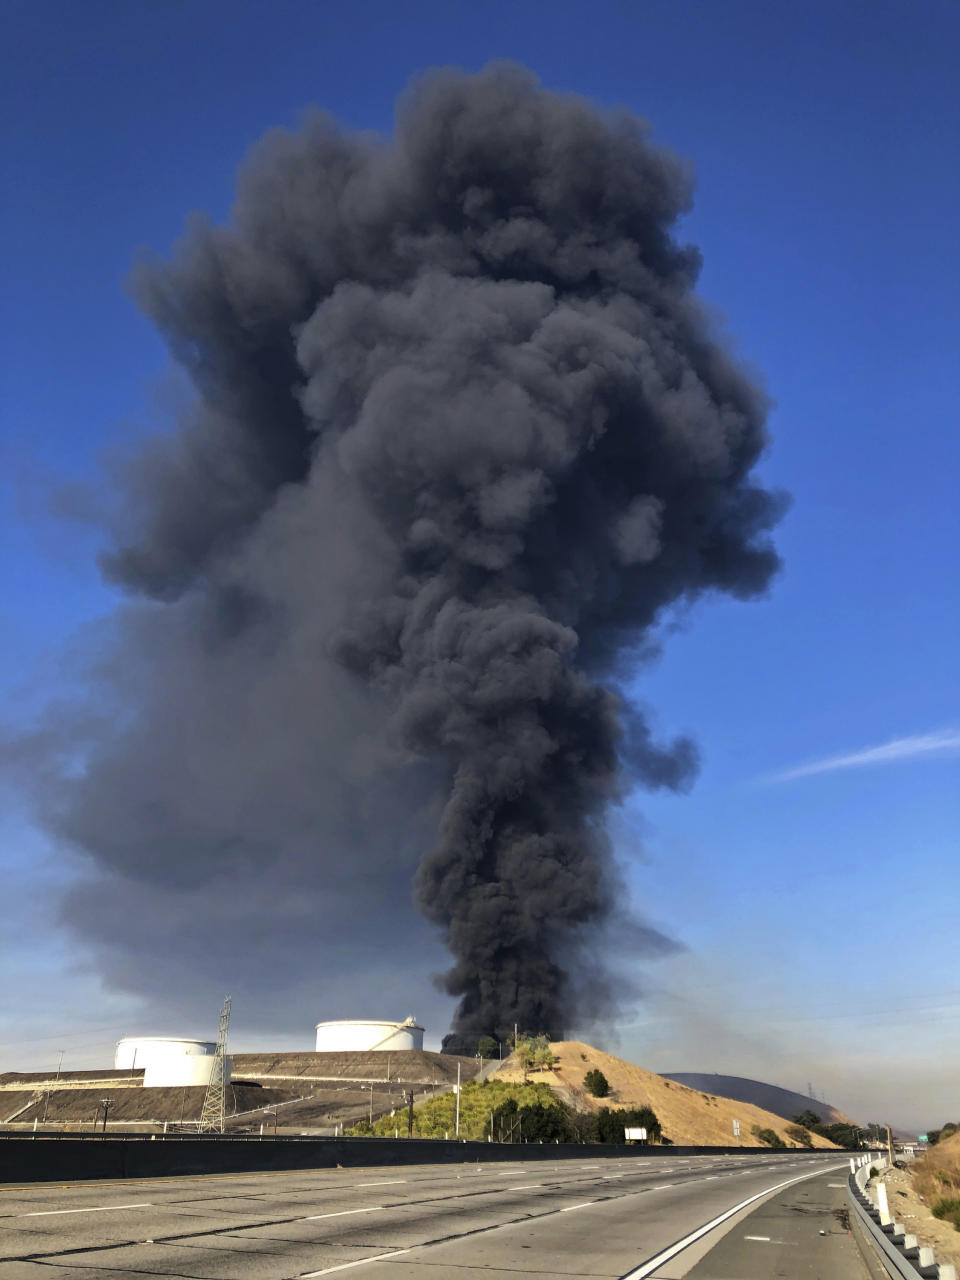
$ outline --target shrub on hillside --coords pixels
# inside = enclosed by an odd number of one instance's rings
[[[594,1068],[587,1072],[584,1078],[584,1086],[591,1095],[600,1098],[608,1096],[610,1092],[610,1085],[603,1073],[598,1069]]]
[[[785,1148],[786,1144],[783,1140],[773,1129],[754,1126],[751,1133],[763,1144],[773,1148]]]
[[[938,1219],[950,1221],[956,1230],[960,1231],[960,1197],[945,1197],[935,1202],[932,1207],[932,1213]]]
[[[799,1124],[787,1125],[785,1132],[794,1141],[807,1148],[812,1148],[813,1144],[810,1132],[806,1128]]]

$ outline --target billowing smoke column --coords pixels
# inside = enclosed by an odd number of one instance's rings
[[[198,392],[173,439],[150,444],[126,474],[124,511],[105,570],[144,603],[131,605],[113,678],[127,700],[119,722],[100,733],[58,824],[110,880],[119,912],[132,883],[153,880],[165,903],[263,863],[262,895],[269,900],[272,865],[327,881],[338,854],[303,828],[284,845],[292,792],[302,804],[361,742],[367,778],[419,770],[444,797],[427,824],[434,836],[415,873],[415,900],[454,958],[442,986],[458,998],[455,1044],[514,1026],[557,1033],[599,995],[599,969],[587,963],[618,894],[603,814],[624,785],[682,786],[696,763],[688,741],[661,748],[615,690],[620,661],[648,646],[663,608],[714,588],[745,598],[763,591],[777,563],[766,536],[779,504],[749,480],[764,443],[764,399],[714,340],[692,294],[699,258],[670,237],[691,196],[688,171],[630,116],[606,117],[581,99],[544,92],[525,70],[498,64],[475,76],[445,71],[422,78],[402,101],[391,143],[348,133],[317,115],[298,133],[268,135],[247,165],[230,225],[192,224],[169,264],[148,264],[137,273],[137,294]],[[77,889],[67,913],[92,936],[107,930],[92,887]],[[233,796],[239,810],[256,793],[259,846],[214,790]],[[351,853],[375,881],[386,855],[371,837]],[[327,721],[336,702],[336,732],[306,734],[303,721]],[[140,859],[119,845],[136,830]],[[403,827],[402,784],[391,812]]]

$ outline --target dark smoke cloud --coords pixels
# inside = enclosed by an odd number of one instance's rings
[[[658,747],[641,715],[616,692],[621,655],[641,651],[666,607],[716,589],[746,598],[763,591],[778,563],[767,537],[779,503],[749,480],[764,445],[765,400],[715,340],[692,294],[699,258],[670,234],[690,200],[690,174],[630,116],[605,117],[582,99],[546,93],[524,69],[496,65],[475,76],[443,71],[421,79],[402,101],[391,143],[349,133],[317,114],[297,134],[271,133],[249,159],[228,226],[194,220],[169,263],[145,263],[136,274],[136,295],[195,384],[196,402],[173,436],[148,445],[127,468],[107,575],[131,594],[96,696],[110,711],[84,739],[84,769],[60,780],[52,824],[92,862],[66,904],[67,919],[98,948],[110,981],[141,991],[173,990],[204,964],[261,971],[265,989],[317,956],[317,1001],[352,967],[370,974],[370,943],[411,938],[418,962],[427,954],[410,913],[410,892],[454,959],[442,987],[459,1000],[454,1031],[467,1038],[520,1026],[558,1032],[605,1001],[601,938],[621,896],[603,816],[625,785],[681,788],[696,767],[690,742]],[[630,946],[655,949],[664,940],[636,925]],[[386,959],[377,995],[392,991]]]

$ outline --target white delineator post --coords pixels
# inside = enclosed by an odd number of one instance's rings
[[[459,1139],[460,1125],[460,1098],[461,1076],[461,1065],[458,1060],[457,1069],[456,1103],[455,1126],[455,1136]]]
[[[877,1189],[878,1201],[878,1208],[880,1215],[880,1220],[881,1226],[888,1226],[892,1224],[892,1218],[889,1211],[886,1187],[883,1183],[878,1183]]]

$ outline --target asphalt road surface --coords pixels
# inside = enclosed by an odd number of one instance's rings
[[[685,1275],[724,1230],[732,1245],[745,1234],[787,1239],[781,1219],[750,1217],[750,1232],[742,1227],[751,1211],[786,1214],[795,1236],[804,1215],[760,1207],[765,1194],[783,1190],[796,1197],[803,1187],[842,1183],[848,1161],[836,1155],[633,1158],[590,1160],[589,1151],[579,1160],[308,1171],[0,1187],[0,1280],[102,1280],[106,1277],[171,1277],[177,1280],[295,1280],[355,1271],[358,1280],[462,1280],[475,1274],[490,1280],[516,1280],[517,1276],[668,1280]],[[773,1269],[760,1241],[742,1242],[749,1250],[750,1270],[733,1254],[725,1271],[699,1270],[696,1278],[794,1275]],[[823,1213],[806,1224],[819,1249]],[[712,1233],[703,1229],[721,1217]]]

